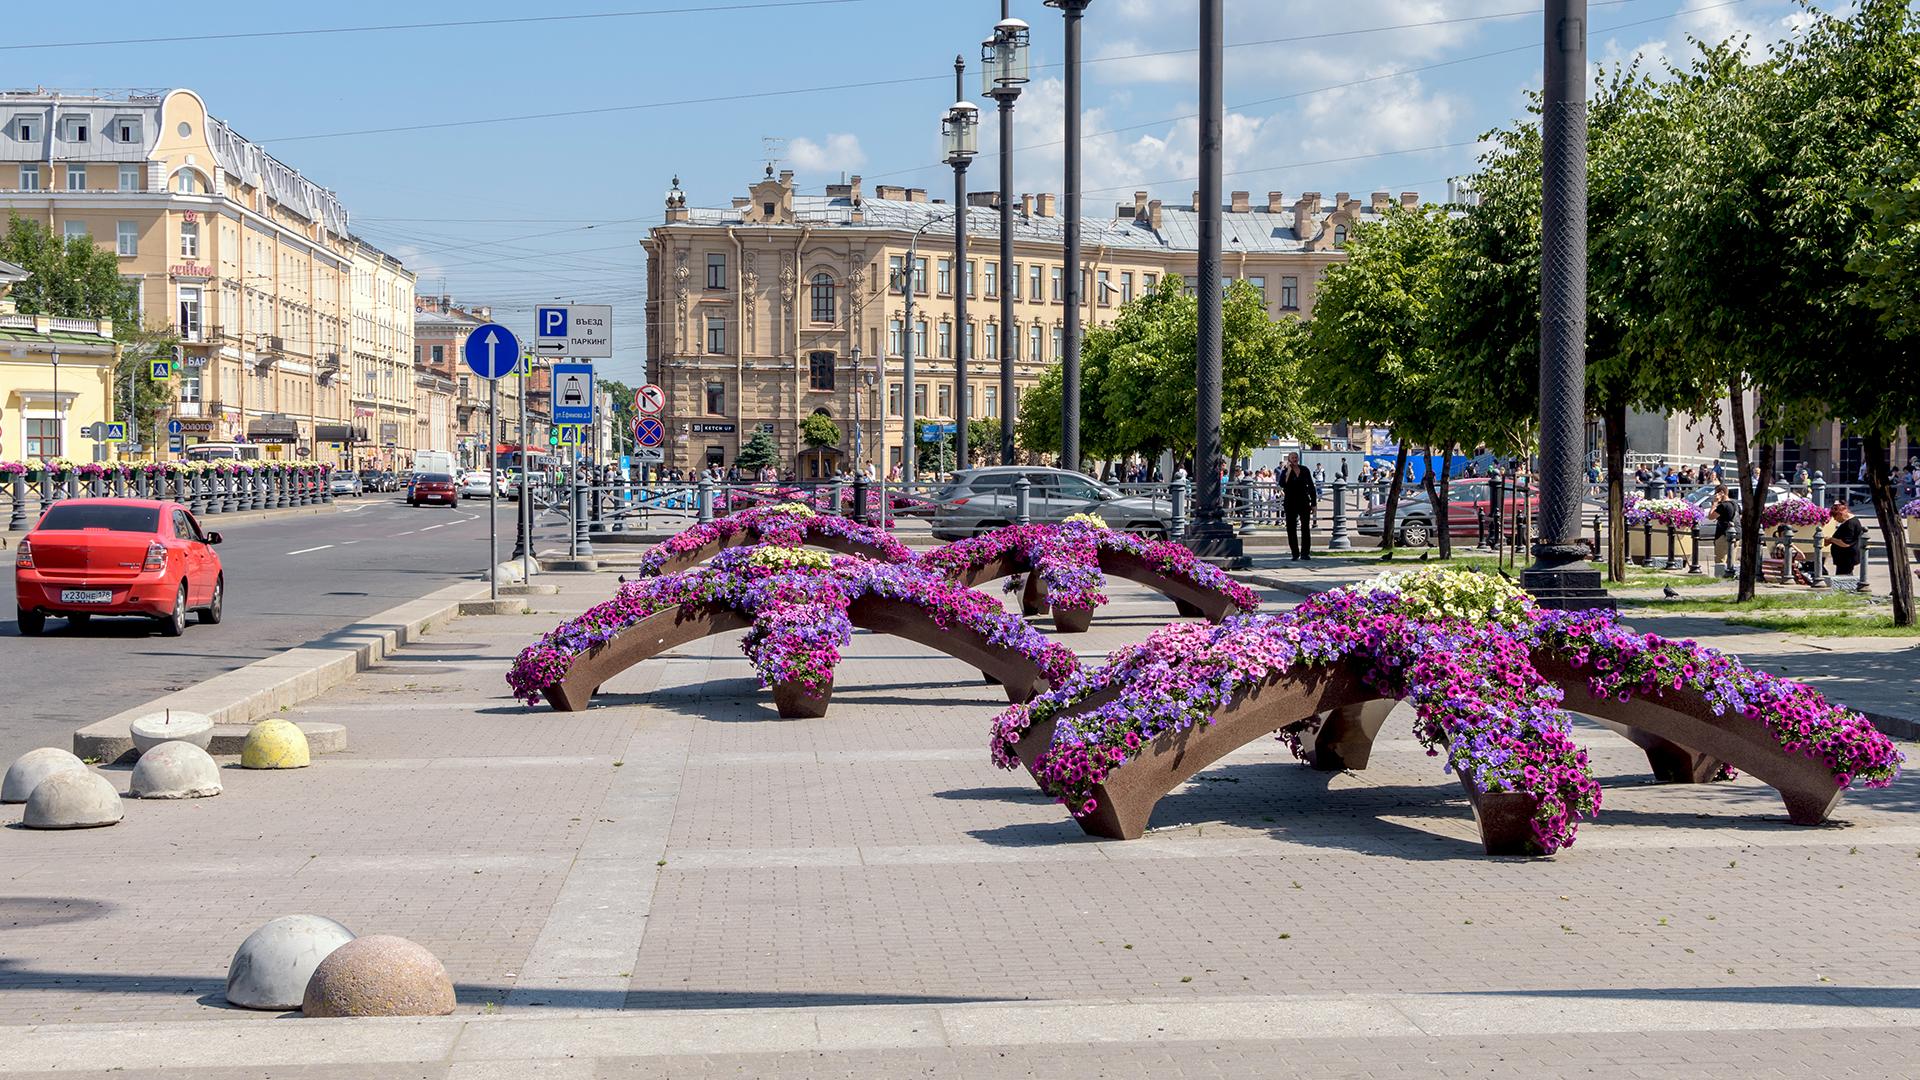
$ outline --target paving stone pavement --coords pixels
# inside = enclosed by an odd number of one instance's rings
[[[1489,859],[1480,854],[1466,801],[1396,714],[1365,773],[1315,774],[1270,741],[1240,750],[1161,803],[1147,838],[1125,843],[1090,840],[1023,775],[991,768],[987,727],[1005,699],[962,664],[908,642],[862,634],[846,652],[828,717],[780,722],[731,635],[697,642],[618,676],[582,714],[524,707],[506,696],[504,664],[535,635],[610,593],[610,576],[552,574],[562,593],[533,599],[538,615],[465,618],[288,715],[347,724],[351,748],[298,772],[223,771],[227,793],[212,800],[131,803],[119,827],[63,834],[0,828],[0,1076],[32,1075],[133,1038],[234,1041],[234,1059],[160,1058],[114,1076],[280,1077],[1155,1076],[1906,1076],[1920,1036],[1920,945],[1910,912],[1920,888],[1920,827],[1914,782],[1848,797],[1832,826],[1793,828],[1773,791],[1751,780],[1702,787],[1654,786],[1632,745],[1594,725],[1581,730],[1607,794],[1602,817],[1552,860]],[[323,913],[360,932],[413,937],[444,960],[460,994],[458,1038],[338,1060],[368,1028],[299,1020],[291,1030],[344,1033],[302,1044],[221,1001],[226,961],[245,934],[274,915]],[[563,1034],[517,1043],[501,1024],[541,1016],[592,1025],[635,1014],[719,1031],[733,1009],[753,1009],[755,1044],[680,1051],[651,1024],[573,1054]],[[1314,1037],[1268,1022],[1156,1041],[1152,1016],[1364,1000],[1383,1009]],[[1160,598],[1118,582],[1092,633],[1068,641],[1094,660],[1172,615]],[[951,1010],[1021,1002],[1068,1003],[1052,1028],[962,1037]],[[1074,1027],[1112,998],[1158,1003],[1097,1038]],[[948,1044],[897,1034],[899,1008],[937,1011]],[[778,1032],[827,1030],[829,1023],[882,1032],[839,1047]],[[1636,1026],[1638,1009],[1670,1008],[1676,996],[1708,1003]],[[1804,1003],[1801,994],[1844,990],[1846,1009]],[[1549,1039],[1519,1021],[1552,1009]]]

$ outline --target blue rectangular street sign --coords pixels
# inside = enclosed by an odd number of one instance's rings
[[[105,423],[102,441],[111,442],[124,442],[126,438],[126,424],[122,422]]]
[[[552,365],[551,420],[555,425],[568,424],[588,425],[594,422],[594,372],[592,364],[561,363]]]

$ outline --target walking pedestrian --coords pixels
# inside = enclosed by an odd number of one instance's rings
[[[1288,453],[1281,477],[1281,492],[1290,552],[1294,561],[1311,559],[1311,534],[1314,504],[1317,500],[1317,492],[1311,474],[1300,463],[1298,453]]]
[[[1735,518],[1735,505],[1726,486],[1721,484],[1715,490],[1711,514],[1714,525],[1712,537],[1716,574],[1732,577],[1732,529]]]
[[[1843,578],[1851,578],[1858,569],[1864,547],[1865,529],[1859,518],[1852,513],[1845,498],[1833,500],[1831,508],[1834,525],[1833,533],[1827,541],[1833,556],[1836,584]]]

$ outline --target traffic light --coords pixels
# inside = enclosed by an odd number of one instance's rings
[[[549,443],[550,447],[558,447],[560,444],[560,434],[557,428],[550,431],[549,438]]]
[[[173,374],[178,374],[182,371],[185,354],[183,345],[176,344],[171,347],[172,357],[170,369]]]

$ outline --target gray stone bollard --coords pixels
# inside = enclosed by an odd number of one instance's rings
[[[711,482],[704,474],[697,480],[696,489],[697,521],[703,524],[711,522],[714,517]]]
[[[112,493],[115,498],[125,498],[127,494],[127,477],[124,471],[116,467],[111,477],[111,483]]]
[[[78,757],[66,750],[54,747],[42,747],[27,752],[13,762],[0,782],[0,803],[25,803],[36,787],[49,776],[62,772],[87,772],[87,767]]]
[[[43,466],[40,473],[39,494],[40,508],[42,512],[56,501],[53,482],[50,470]]]
[[[1186,536],[1188,523],[1187,519],[1188,485],[1184,477],[1173,481],[1170,486],[1170,500],[1171,504],[1170,523],[1172,539],[1181,540]]]
[[[333,952],[356,937],[347,927],[333,920],[314,915],[300,914],[277,918],[256,929],[241,944],[230,961],[225,997],[230,1004],[243,1008],[282,1011],[300,1008],[314,971]]]
[[[1336,479],[1332,485],[1333,501],[1331,533],[1328,543],[1328,550],[1351,550],[1351,541],[1347,531],[1346,502],[1347,482]]]
[[[11,510],[8,528],[12,531],[24,531],[29,523],[26,512],[26,503],[27,491],[24,472],[14,472],[11,477],[10,491],[11,495]]]
[[[129,785],[129,794],[139,799],[191,799],[220,795],[222,788],[219,768],[207,751],[189,742],[170,740],[142,753],[133,770]]]
[[[455,1007],[455,992],[444,966],[425,948],[406,939],[382,934],[354,939],[332,951],[315,969],[303,995],[302,1012],[310,1017],[389,1016],[420,1016],[449,1015]]]
[[[1016,524],[1023,526],[1031,523],[1030,505],[1031,493],[1031,484],[1028,478],[1023,474],[1016,478],[1014,485]]]
[[[587,484],[577,484],[574,493],[574,519],[577,557],[582,558],[591,557],[593,553],[590,537],[589,504],[592,500],[592,489]]]
[[[27,829],[72,829],[102,827],[117,824],[123,817],[122,799],[111,783],[99,774],[84,769],[78,772],[64,771],[53,773],[35,786],[25,805],[22,823]]]

